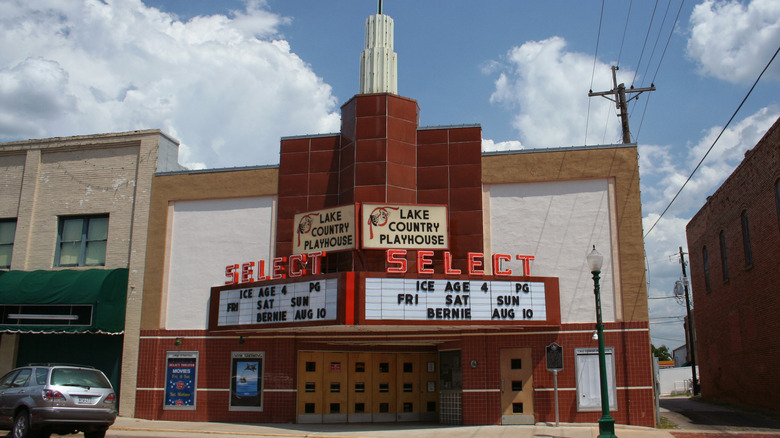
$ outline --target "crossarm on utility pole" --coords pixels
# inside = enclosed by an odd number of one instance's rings
[[[638,97],[642,92],[649,91],[655,91],[656,89],[652,83],[650,87],[636,88],[632,88],[626,89],[624,83],[617,85],[616,72],[620,68],[617,66],[612,66],[613,84],[613,90],[598,92],[589,91],[588,97],[598,96],[602,96],[611,101],[616,102],[616,107],[621,113],[617,116],[621,118],[622,134],[622,140],[624,144],[631,143],[629,125],[628,121],[627,102]],[[626,100],[626,93],[637,93]],[[614,98],[610,97],[612,95],[616,96]]]

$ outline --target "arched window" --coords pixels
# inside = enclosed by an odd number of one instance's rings
[[[721,257],[722,271],[723,281],[725,282],[729,280],[728,264],[726,248],[726,244],[725,233],[721,230],[719,237],[720,239],[720,253]]]
[[[706,292],[711,292],[711,286],[709,272],[709,268],[708,253],[706,245],[702,249],[703,264],[704,268],[704,272]]]
[[[753,265],[752,252],[749,229],[749,222],[747,212],[746,210],[743,210],[741,216],[742,227],[743,241],[745,261],[745,266],[750,267]]]

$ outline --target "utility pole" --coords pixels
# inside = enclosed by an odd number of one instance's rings
[[[631,143],[627,107],[627,102],[638,97],[643,92],[657,90],[652,83],[650,87],[640,88],[629,88],[627,91],[623,83],[617,85],[616,72],[620,68],[617,66],[612,66],[613,85],[613,89],[608,91],[598,92],[589,91],[589,97],[598,96],[602,96],[609,100],[615,102],[617,108],[620,112],[619,116],[621,120],[622,130],[622,142],[625,144]],[[637,93],[626,100],[626,93]],[[607,96],[614,95],[614,98]]]
[[[686,303],[687,317],[687,337],[686,342],[690,349],[692,376],[692,387],[694,396],[698,395],[700,391],[696,368],[696,363],[694,333],[693,322],[689,296],[688,281],[686,273],[686,264],[682,247],[680,245],[680,261],[682,269],[684,291]]]

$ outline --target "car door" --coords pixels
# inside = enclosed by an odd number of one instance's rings
[[[5,396],[5,392],[10,389],[15,376],[19,373],[19,369],[9,372],[0,379],[0,425],[7,427],[12,424],[13,405],[9,405]]]
[[[19,405],[20,401],[27,395],[27,389],[32,373],[32,368],[22,368],[14,377],[9,388],[4,391],[3,398],[3,404],[12,410],[8,415],[11,416],[15,407]]]

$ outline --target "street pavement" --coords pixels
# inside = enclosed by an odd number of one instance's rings
[[[661,415],[678,426],[672,432],[679,438],[693,436],[686,432],[706,433],[708,438],[714,438],[721,435],[739,433],[742,438],[749,436],[780,436],[780,416],[772,416],[764,414],[706,402],[696,398],[682,397],[662,397],[660,401]]]
[[[310,425],[292,424],[254,425],[211,423],[177,422],[154,421],[120,418],[105,436],[112,438],[147,437],[215,438],[220,436],[241,437],[308,437],[381,438],[385,437],[428,438],[436,437],[459,438],[487,437],[494,438],[556,437],[565,438],[594,438],[598,436],[598,426],[594,424],[584,424],[562,423],[556,427],[553,423],[522,426],[443,426],[438,424],[402,423],[367,424],[324,424]],[[644,427],[616,425],[616,435],[623,437],[650,438],[675,438],[667,431]]]
[[[158,421],[120,417],[105,435],[109,438],[153,437],[178,438],[265,437],[285,437],[292,438],[307,437],[380,438],[388,437],[423,438],[437,437],[460,438],[488,437],[493,438],[594,438],[598,436],[598,424],[562,423],[556,427],[554,423],[541,423],[525,426],[448,426],[436,424],[407,423],[365,424],[241,424],[229,423]],[[646,438],[780,438],[780,417],[773,417],[723,406],[716,405],[685,397],[664,398],[660,399],[661,415],[678,426],[673,429],[660,429],[616,424],[617,437]]]

